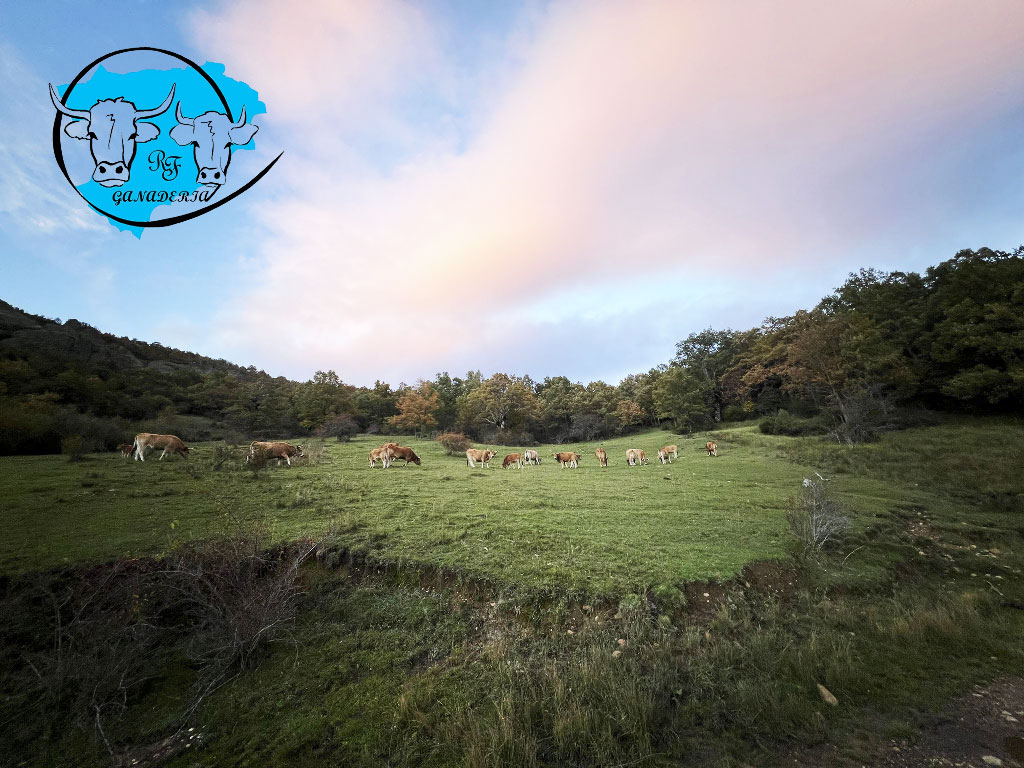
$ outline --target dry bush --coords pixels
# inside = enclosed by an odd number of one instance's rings
[[[793,508],[787,513],[787,519],[793,531],[802,545],[805,553],[821,550],[826,544],[842,535],[849,526],[849,518],[843,514],[840,505],[831,497],[826,488],[826,479],[818,475],[818,480],[804,479],[800,495],[794,502]]]
[[[464,433],[450,432],[445,432],[440,434],[435,438],[437,442],[441,443],[445,450],[447,455],[456,455],[461,454],[472,447],[472,442]]]
[[[310,466],[316,466],[326,459],[326,447],[324,438],[313,438],[304,442],[302,445],[305,463]]]

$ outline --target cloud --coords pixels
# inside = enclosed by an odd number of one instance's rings
[[[439,369],[459,370],[501,360],[559,362],[552,350],[587,349],[568,360],[577,370],[529,370],[536,374],[607,375],[637,347],[631,335],[601,333],[620,320],[671,328],[677,337],[705,325],[735,325],[709,312],[692,312],[693,285],[715,281],[716,291],[755,291],[758,280],[797,280],[835,270],[879,242],[891,251],[954,230],[950,209],[972,217],[981,203],[956,197],[962,174],[978,162],[995,163],[976,145],[980,131],[1022,103],[1024,58],[1017,42],[1024,6],[1015,2],[854,3],[670,2],[556,2],[509,35],[516,50],[497,53],[509,65],[471,93],[452,88],[451,46],[458,42],[448,21],[401,3],[308,4],[296,12],[229,4],[192,20],[198,44],[212,46],[266,97],[268,123],[279,119],[295,138],[287,147],[288,169],[279,176],[289,189],[252,211],[266,231],[261,271],[221,312],[218,341],[234,355],[300,376],[329,365],[357,383],[383,376],[411,380]],[[411,88],[473,128],[461,145],[432,116],[418,124],[405,107]],[[359,143],[378,128],[412,141],[384,168],[360,159]],[[595,290],[614,290],[625,278],[624,306],[606,311],[584,305]],[[677,290],[675,310],[659,294],[665,285]],[[267,312],[282,312],[288,322],[266,323]],[[432,89],[422,73],[436,73],[440,84]],[[710,316],[694,327],[681,319]]]
[[[61,231],[81,231],[103,232],[103,222],[85,205],[62,177],[52,158],[51,133],[55,112],[49,99],[47,83],[30,68],[9,44],[0,41],[0,90],[4,95],[0,103],[0,166],[3,170],[0,186],[0,220],[6,220],[22,231],[32,235],[48,236]]]

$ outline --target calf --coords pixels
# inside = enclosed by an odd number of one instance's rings
[[[717,443],[713,441],[708,441],[705,446],[709,456],[717,456]]]
[[[383,468],[387,466],[386,448],[377,448],[370,451],[369,456],[370,469],[374,468],[377,461],[380,461]]]
[[[541,462],[541,458],[536,450],[526,450],[523,454],[523,464],[531,464],[539,465]]]
[[[629,449],[626,451],[627,465],[632,466],[641,465],[649,463],[645,452],[641,449]]]
[[[607,467],[608,463],[607,454],[605,450],[601,448],[595,450],[595,455],[598,460],[601,467]]]
[[[581,455],[573,452],[558,452],[553,454],[553,458],[560,464],[562,468],[578,468],[578,465]]]
[[[252,462],[259,453],[265,460],[275,459],[279,460],[284,459],[290,467],[292,459],[305,457],[301,446],[276,441],[272,442],[253,441],[250,445],[249,452],[246,463]]]
[[[496,451],[490,450],[469,449],[466,451],[467,463],[470,467],[475,467],[477,462],[484,466],[489,468],[489,461],[496,455]]]
[[[407,467],[410,462],[421,466],[421,460],[411,448],[401,446],[392,444],[385,449],[387,457],[387,461],[386,466],[390,466],[395,460],[404,460]]]
[[[505,456],[502,465],[502,469],[508,468],[510,466],[514,466],[521,469],[523,461],[521,453],[513,453]]]
[[[678,458],[677,447],[676,445],[669,445],[659,448],[658,453],[658,457],[662,464],[671,463],[674,459]]]
[[[128,459],[132,455],[133,451],[133,445],[129,444],[119,444],[117,447],[121,454],[123,459]]]
[[[169,452],[180,455],[184,458],[188,458],[189,450],[178,436],[147,433],[138,433],[134,439],[133,446],[135,460],[145,461],[145,456],[150,450],[162,449],[160,460]]]

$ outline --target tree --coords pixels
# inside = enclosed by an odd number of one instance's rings
[[[513,377],[503,373],[496,373],[468,394],[460,398],[459,411],[459,422],[469,430],[478,430],[487,425],[500,429],[522,429],[535,418],[538,410],[538,400],[528,379]]]
[[[717,423],[721,418],[724,396],[722,377],[733,364],[739,350],[738,333],[731,330],[718,331],[707,329],[698,333],[691,334],[684,340],[677,343],[673,365],[684,368],[701,380],[705,386],[701,388],[706,392],[711,419]]]
[[[613,415],[613,418],[620,432],[629,427],[643,423],[644,417],[644,413],[642,408],[635,401],[626,399],[619,402]]]
[[[401,432],[423,433],[438,425],[436,414],[441,405],[441,399],[438,393],[430,383],[422,381],[416,390],[408,390],[401,395],[397,402],[398,414],[389,418],[387,423],[394,429]]]
[[[690,431],[707,427],[712,423],[707,406],[708,400],[712,392],[713,384],[703,379],[695,372],[679,367],[671,367],[659,377],[653,393],[657,416],[662,419],[670,419],[676,429]]]
[[[321,426],[332,416],[353,410],[353,388],[344,384],[333,370],[317,371],[312,379],[298,387],[294,396],[296,414],[303,428],[311,430]]]

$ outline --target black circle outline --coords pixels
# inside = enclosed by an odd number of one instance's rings
[[[283,154],[282,152],[246,184],[229,195],[201,209],[176,216],[156,220],[138,221],[121,218],[102,209],[87,199],[71,180],[64,160],[60,137],[60,131],[63,114],[58,110],[53,126],[52,141],[55,160],[70,185],[89,206],[102,215],[114,221],[131,226],[146,227],[162,227],[180,223],[207,213],[228,202],[246,191],[258,181],[273,167]],[[98,58],[85,67],[70,83],[61,100],[65,106],[73,89],[89,71],[107,59],[120,54],[141,51],[150,51],[164,54],[180,60],[201,74],[214,90],[225,109],[228,118],[233,121],[231,110],[222,92],[213,79],[193,61],[177,53],[164,49],[143,46],[117,50]]]

